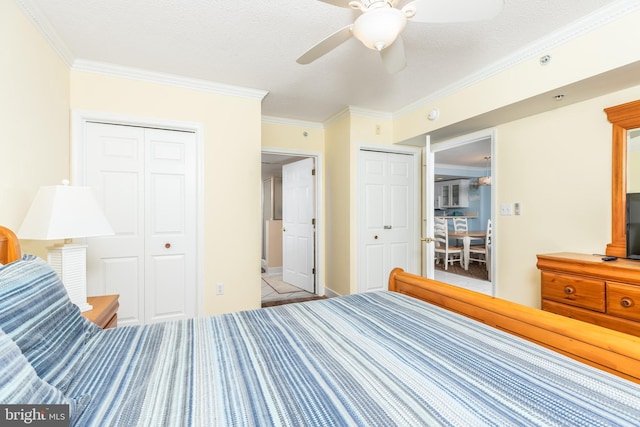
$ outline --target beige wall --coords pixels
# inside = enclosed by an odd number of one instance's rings
[[[521,216],[497,216],[496,221],[496,246],[498,263],[497,282],[497,293],[499,297],[538,307],[540,302],[540,277],[536,265],[536,254],[565,251],[587,253],[603,253],[611,239],[611,127],[602,109],[640,98],[640,86],[499,126],[496,139],[497,189],[497,204],[521,202]]]
[[[333,292],[340,295],[351,294],[350,284],[351,260],[349,234],[350,202],[351,192],[348,183],[350,179],[350,118],[345,115],[327,128],[326,133],[325,147],[326,159],[325,166],[326,176],[325,181],[326,197],[325,201],[326,223],[326,238],[325,255],[326,263],[325,286]]]
[[[318,124],[313,124],[313,126],[306,126],[303,122],[299,123],[293,122],[290,124],[285,123],[281,124],[262,122],[262,147],[266,149],[271,148],[282,150],[290,149],[299,151],[299,150],[322,153],[324,150],[324,144],[325,130]]]
[[[35,28],[13,1],[1,1],[0,6],[0,102],[0,127],[3,133],[0,142],[0,224],[17,231],[39,187],[43,185],[56,185],[69,176],[69,68]],[[23,242],[23,250],[42,256],[46,256],[45,244],[41,242]]]
[[[261,209],[261,188],[260,163],[261,105],[259,99],[231,96],[87,72],[71,71],[71,108],[141,117],[201,123],[204,128],[204,285],[204,314],[214,314],[260,307]],[[223,282],[225,291],[223,295],[215,295],[215,287],[217,282]]]

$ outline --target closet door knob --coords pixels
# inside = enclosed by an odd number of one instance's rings
[[[171,245],[170,243],[165,243],[164,247],[168,249],[172,246]]]

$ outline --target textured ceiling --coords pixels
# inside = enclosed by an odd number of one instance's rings
[[[455,84],[480,70],[493,66],[549,34],[585,20],[586,16],[617,1],[609,0],[506,0],[502,14],[490,21],[452,24],[435,24],[409,23],[403,34],[407,55],[408,67],[394,76],[386,73],[377,54],[352,39],[310,65],[298,65],[295,59],[316,43],[354,20],[359,12],[312,0],[17,0],[73,65],[77,61],[92,61],[261,90],[270,92],[263,101],[263,114],[267,116],[321,122],[349,106],[391,113]]]

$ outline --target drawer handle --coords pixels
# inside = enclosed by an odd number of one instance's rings
[[[566,286],[564,289],[564,291],[566,295],[570,295],[575,293],[575,289],[574,288],[570,286]]]
[[[630,298],[626,298],[626,297],[621,299],[620,303],[623,307],[628,308],[633,306],[634,304],[632,299]]]

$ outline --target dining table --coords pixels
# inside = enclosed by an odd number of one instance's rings
[[[463,243],[463,266],[465,270],[468,270],[469,262],[469,252],[472,240],[483,240],[486,238],[487,230],[470,230],[463,232],[449,232],[448,235],[449,238],[453,238],[462,239]]]

